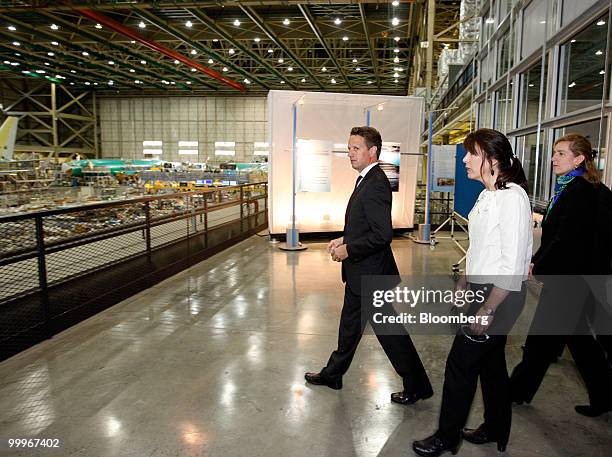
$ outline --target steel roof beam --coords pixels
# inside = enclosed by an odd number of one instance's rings
[[[368,46],[369,52],[371,57],[372,65],[372,69],[375,76],[378,89],[380,90],[380,78],[378,72],[378,59],[377,52],[373,47],[365,14],[365,10],[364,6],[360,2],[359,8],[361,20]]]
[[[352,87],[347,77],[336,58],[335,54],[330,50],[325,41],[323,36],[318,27],[308,7],[308,6],[299,4],[297,5],[300,10],[314,33],[317,37],[320,43],[327,53],[335,66],[339,72],[350,90],[352,91]]]
[[[95,34],[77,27],[73,24],[63,19],[46,12],[38,12],[51,20],[65,28],[84,37],[94,40],[96,42],[100,42],[100,37]],[[179,74],[186,79],[198,84],[202,84],[214,90],[218,89],[206,82],[193,77],[189,73],[178,72],[175,68],[155,61],[155,65],[175,75]],[[106,42],[107,46],[114,50],[141,60],[149,57],[141,53],[137,53],[128,48],[110,42]],[[160,75],[155,73],[151,73],[145,70],[141,70],[142,73],[157,79]],[[52,36],[54,41],[67,43],[63,40],[59,39],[54,35],[49,32],[45,32],[46,36]],[[31,30],[37,32],[41,29],[29,26]],[[68,44],[69,47],[74,46],[73,42]],[[91,52],[101,56],[101,54],[94,51]],[[100,58],[107,58],[107,55]],[[183,89],[191,90],[186,87]]]
[[[258,15],[256,11],[252,7],[243,5],[238,5],[247,16],[254,23],[266,34],[268,38],[298,65],[306,74],[310,78],[323,90],[325,88],[318,79],[289,48],[285,46],[265,23],[262,17]]]
[[[148,39],[136,31],[129,28],[109,17],[96,12],[87,8],[77,8],[76,11],[91,20],[99,23],[119,33],[143,44],[149,48],[173,59],[178,60],[227,85],[237,90],[244,91],[245,87],[241,84],[197,62],[192,60],[173,50],[153,40]]]
[[[256,77],[252,76],[252,75],[233,63],[228,61],[220,54],[208,47],[204,46],[197,42],[192,42],[189,36],[184,33],[160,18],[149,11],[144,9],[138,8],[136,13],[140,16],[150,22],[163,31],[175,37],[194,49],[198,49],[202,52],[214,58],[226,66],[231,68],[238,73],[247,78],[251,79],[267,89],[269,89],[268,85]]]
[[[219,25],[212,19],[200,10],[196,9],[187,9],[190,13],[196,17],[209,28],[229,42],[235,47],[239,49],[251,58],[257,62],[269,71],[274,74],[282,80],[286,78],[278,70],[269,64],[257,54],[236,40],[233,39],[232,35]],[[297,86],[289,81],[286,82],[295,90]],[[268,89],[270,89],[265,84],[261,84]]]

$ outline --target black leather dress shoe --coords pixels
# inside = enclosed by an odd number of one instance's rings
[[[400,392],[396,392],[391,394],[391,400],[392,402],[404,405],[411,405],[415,403],[420,400],[424,400],[429,398],[433,396],[433,391],[426,394],[408,393],[405,391]]]
[[[501,443],[497,441],[497,439],[489,434],[486,429],[485,424],[481,424],[478,428],[474,429],[465,428],[462,432],[462,437],[467,441],[471,443],[479,445],[488,443],[493,442],[497,442],[497,447],[499,452],[505,452],[507,443]]]
[[[342,389],[342,377],[335,378],[331,378],[323,375],[321,373],[307,372],[305,374],[305,378],[308,383],[316,385],[323,385],[335,390],[339,390]]]
[[[450,451],[453,455],[457,454],[460,445],[460,441],[453,443],[447,442],[442,439],[436,434],[435,434],[423,440],[413,442],[413,450],[419,455],[425,457],[437,457],[445,452]]]
[[[612,411],[612,405],[595,406],[587,405],[575,405],[575,411],[580,414],[584,416],[591,417],[597,417],[605,413]]]

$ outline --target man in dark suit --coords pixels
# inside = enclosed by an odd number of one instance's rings
[[[363,333],[365,322],[372,321],[369,315],[362,319],[361,298],[361,278],[368,275],[400,275],[390,246],[393,236],[391,215],[392,193],[388,179],[377,163],[382,145],[380,133],[372,127],[356,127],[351,130],[348,146],[348,155],[352,166],[359,174],[354,190],[347,205],[343,237],[332,240],[327,248],[334,261],[342,262],[342,279],[345,284],[345,292],[338,337],[338,348],[332,353],[326,366],[318,373],[305,373],[305,380],[311,384],[324,385],[334,389],[342,389],[342,377],[349,367]],[[377,337],[396,371],[403,379],[403,391],[391,394],[391,401],[402,404],[410,404],[433,395],[432,387],[416,350],[407,332],[400,326],[391,334],[383,334],[373,325]]]

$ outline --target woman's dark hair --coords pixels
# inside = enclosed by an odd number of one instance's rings
[[[491,169],[493,168],[492,160],[497,160],[499,172],[495,184],[495,189],[505,189],[508,183],[514,183],[528,190],[527,180],[521,162],[514,155],[509,141],[505,135],[498,131],[491,129],[483,128],[470,133],[465,138],[463,144],[466,151],[472,154],[479,154],[479,149],[483,156],[483,163],[480,170],[481,176],[483,175],[484,158],[487,160]]]
[[[351,136],[355,135],[363,137],[368,148],[375,146],[377,147],[377,158],[379,158],[381,153],[382,145],[382,141],[380,133],[375,128],[366,126],[360,127],[353,127],[350,133]]]
[[[594,162],[595,152],[592,148],[592,146],[588,139],[581,135],[577,134],[567,134],[556,140],[553,147],[557,146],[558,143],[563,142],[569,142],[569,148],[576,157],[581,155],[585,158],[581,165],[585,170],[583,177],[584,179],[593,184],[599,184],[601,181],[601,175]]]

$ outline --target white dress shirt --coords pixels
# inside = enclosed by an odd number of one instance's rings
[[[371,169],[378,164],[378,162],[374,162],[366,167],[360,172],[360,175],[363,179]],[[362,178],[357,185],[356,188],[363,180]]]
[[[506,189],[491,191],[484,189],[469,214],[469,235],[470,243],[466,259],[466,267],[467,281],[475,283],[491,283],[500,288],[511,291],[521,291],[521,282],[527,279],[532,253],[532,213],[530,204],[526,191],[515,183],[508,183]]]

